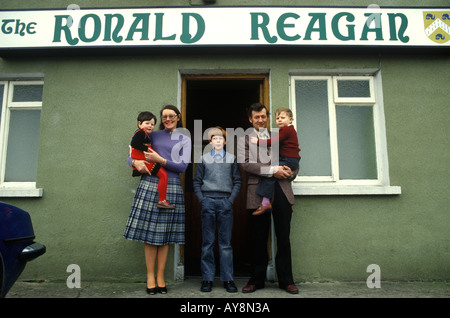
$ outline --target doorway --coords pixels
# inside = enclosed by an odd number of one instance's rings
[[[235,129],[241,126],[244,130],[251,126],[248,120],[247,107],[253,103],[260,102],[264,104],[269,108],[269,98],[268,75],[264,74],[247,75],[188,75],[182,76],[182,90],[181,97],[184,126],[190,131],[192,137],[194,132],[194,121],[201,120],[202,132],[211,127],[218,126]],[[191,158],[191,164],[185,174],[186,234],[185,244],[183,253],[184,269],[184,276],[201,276],[200,266],[201,246],[201,223],[200,214],[201,208],[193,189],[192,182],[198,158]],[[242,188],[233,206],[233,232],[232,237],[234,272],[235,277],[250,277],[250,214],[245,208],[247,176],[241,169],[242,181]],[[215,247],[216,269],[216,276],[220,274],[217,243]],[[202,144],[204,148],[209,142],[204,139]],[[236,155],[236,149],[226,149]]]

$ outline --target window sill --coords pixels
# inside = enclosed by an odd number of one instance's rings
[[[302,184],[302,185],[293,183],[293,189],[294,195],[397,195],[401,194],[401,186],[382,186],[366,185],[358,186],[354,185],[350,186],[333,186],[319,185],[315,186]]]
[[[0,197],[42,197],[43,195],[43,189],[41,188],[0,188]]]

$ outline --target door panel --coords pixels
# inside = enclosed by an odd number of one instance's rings
[[[269,106],[265,100],[268,96],[268,77],[264,75],[253,75],[231,76],[225,75],[209,76],[184,76],[182,84],[182,110],[184,125],[194,137],[194,120],[201,120],[202,128],[202,134],[208,127],[219,126],[226,128],[234,128],[242,127],[245,131],[250,125],[247,115],[247,107],[254,102],[262,102]],[[186,243],[184,247],[184,270],[186,276],[200,276],[201,232],[200,205],[193,191],[192,180],[195,171],[197,158],[193,158],[185,174],[184,181],[186,212]],[[232,244],[233,248],[235,276],[249,276],[250,272],[250,229],[250,213],[245,209],[247,176],[241,169],[243,185],[233,207],[234,213]],[[219,263],[216,243],[216,275],[219,275]],[[209,141],[203,140],[203,147],[207,145]],[[227,151],[236,153],[235,149]]]

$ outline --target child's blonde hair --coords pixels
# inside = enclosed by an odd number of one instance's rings
[[[286,107],[280,107],[276,109],[275,113],[276,115],[282,113],[280,112],[285,112],[289,117],[293,118],[293,114],[291,110],[292,109],[290,109]]]
[[[208,131],[208,137],[210,142],[212,138],[212,137],[217,136],[222,136],[226,141],[226,132],[222,127],[218,126],[216,126]]]

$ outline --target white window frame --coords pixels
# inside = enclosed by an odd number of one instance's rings
[[[372,76],[368,77],[369,76],[333,76],[333,87],[334,101],[335,103],[350,104],[374,104],[376,100],[375,101],[375,96],[374,79]],[[369,80],[369,85],[370,97],[339,97],[337,91],[338,93],[338,81],[347,81],[354,80],[358,80],[362,81]]]
[[[14,87],[20,85],[42,85],[45,83],[40,80],[36,80],[32,81],[0,81],[0,85],[4,85],[4,90],[2,104],[0,128],[0,197],[41,197],[43,194],[43,189],[36,188],[36,182],[5,182],[7,150],[11,110],[15,110],[19,109],[24,110],[31,110],[42,109],[42,101],[36,102],[13,102],[13,95]]]
[[[390,186],[388,162],[383,101],[380,70],[366,74],[351,75],[333,74],[324,74],[321,72],[316,75],[312,74],[290,74],[290,107],[294,116],[294,124],[297,128],[296,115],[295,80],[326,80],[328,91],[328,107],[330,140],[331,172],[331,176],[297,176],[293,183],[294,194],[299,195],[390,195],[401,193],[401,188],[397,186]],[[373,113],[376,159],[377,167],[377,179],[351,179],[341,180],[339,177],[339,164],[337,136],[336,108],[342,105],[360,107],[373,107]],[[338,97],[337,90],[337,80],[365,80],[369,79],[370,97],[356,98],[350,97]]]

